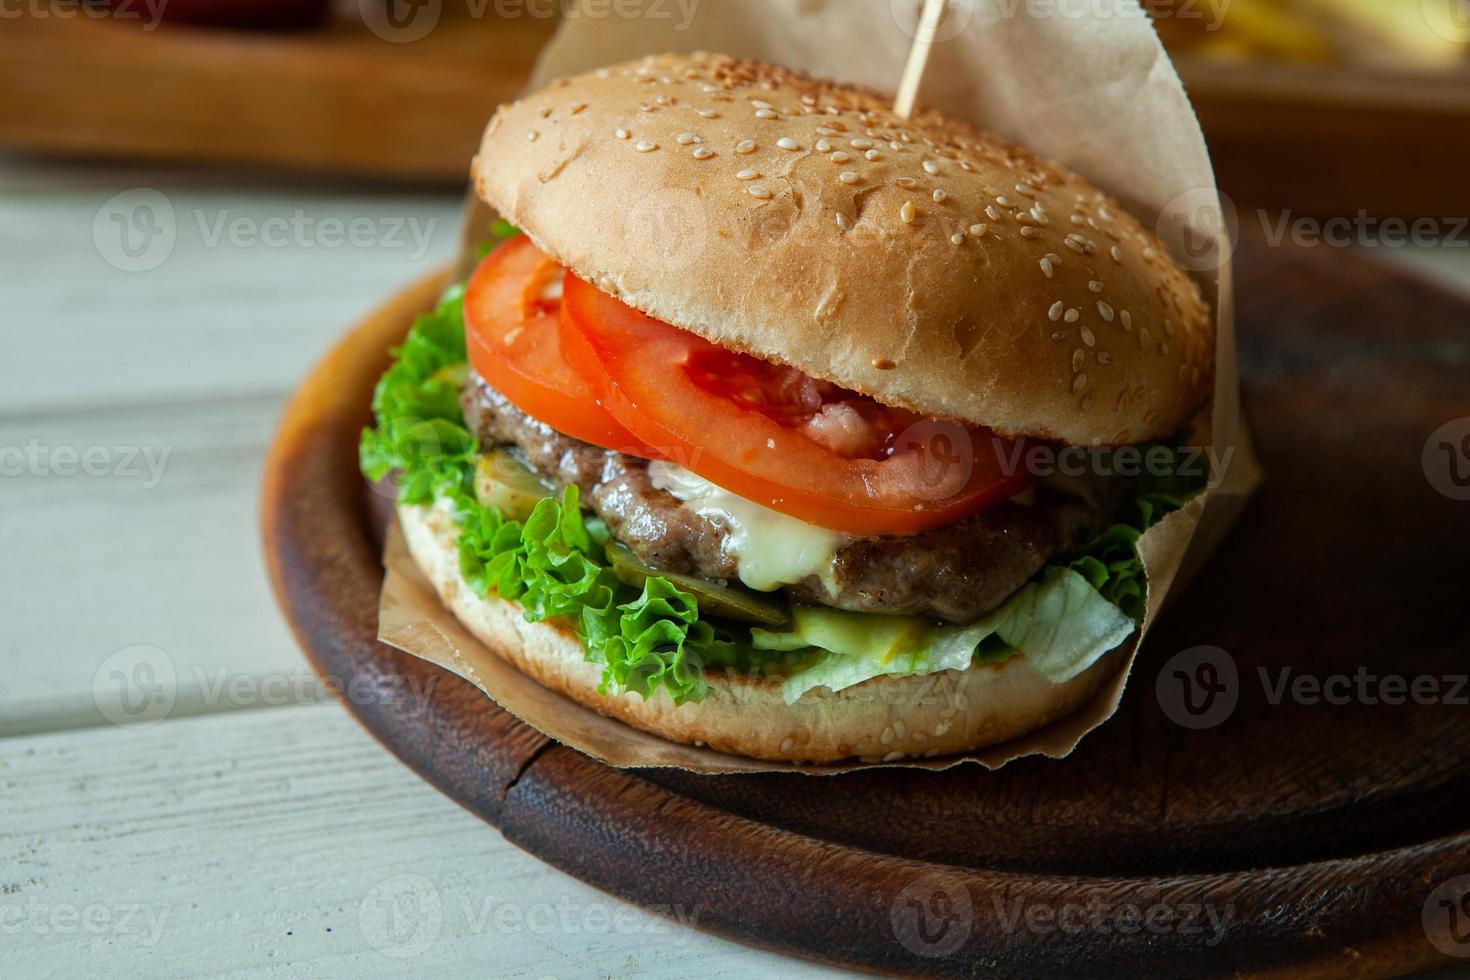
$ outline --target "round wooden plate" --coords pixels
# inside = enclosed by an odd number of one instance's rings
[[[1225,544],[1151,636],[1118,714],[1064,761],[1024,760],[997,772],[886,770],[827,777],[777,775],[704,777],[673,770],[621,771],[602,766],[518,723],[466,682],[375,641],[382,524],[388,508],[358,476],[355,449],[374,383],[414,313],[430,305],[440,283],[422,282],[397,297],[347,338],[311,375],[287,412],[264,483],[264,541],[278,597],[304,649],[322,674],[355,687],[350,710],[400,758],[524,849],[598,887],[640,905],[697,909],[699,927],[800,956],[890,973],[1002,976],[1376,976],[1407,972],[1470,954],[1470,868],[1470,707],[1466,707],[1470,506],[1439,491],[1426,474],[1426,444],[1444,424],[1470,415],[1470,303],[1343,251],[1272,249],[1248,240],[1237,258],[1244,399],[1269,479]],[[1418,683],[1419,703],[1396,704],[1394,676]]]

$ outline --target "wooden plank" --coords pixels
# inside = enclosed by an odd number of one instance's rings
[[[169,722],[148,731],[103,730],[0,741],[0,961],[7,976],[194,975],[398,976],[420,975],[712,977],[839,976],[836,972],[738,946],[623,904],[542,865],[397,764],[337,707],[321,705]]]
[[[398,284],[444,263],[457,248],[461,199],[457,194],[435,195],[224,177],[70,167],[44,171],[24,165],[0,169],[0,226],[7,228],[5,325],[0,370],[0,415],[96,406],[285,392],[346,326]],[[120,231],[104,218],[100,239],[93,239],[94,221],[112,196],[135,187],[158,190],[172,207],[173,248],[154,268],[128,272],[107,262]],[[336,236],[355,219],[364,231],[357,247]]]
[[[111,671],[130,666],[113,655],[136,645],[154,646],[173,681],[158,697],[173,697],[172,712],[183,714],[313,700],[319,692],[271,601],[259,551],[255,516],[262,455],[277,422],[278,398],[266,396],[183,405],[167,403],[107,411],[27,415],[0,419],[0,455],[6,504],[0,507],[0,552],[10,557],[0,567],[0,659],[7,667],[0,689],[0,735],[102,723],[93,688],[106,699],[122,692]]]
[[[484,125],[498,103],[515,96],[555,21],[548,16],[496,17],[494,4],[484,5],[486,17],[469,17],[447,4],[437,24],[424,37],[402,44],[377,36],[358,19],[339,18],[320,30],[290,33],[232,31],[165,24],[154,29],[122,19],[56,15],[46,3],[44,14],[7,18],[0,39],[0,145],[40,151],[258,165],[321,172],[460,182]]]

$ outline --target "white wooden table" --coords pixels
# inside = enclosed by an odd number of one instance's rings
[[[730,943],[641,912],[538,863],[399,764],[335,704],[324,701],[272,602],[258,549],[256,501],[261,461],[285,396],[337,334],[391,291],[450,257],[457,238],[458,197],[220,176],[0,161],[0,717],[0,978],[141,975],[739,977],[837,974]],[[1470,285],[1470,253],[1392,254]],[[356,243],[337,243],[354,217],[372,226]],[[121,248],[116,213],[133,232],[133,254]],[[115,193],[152,187],[168,202],[136,193],[108,206]],[[407,218],[427,237],[415,242]]]

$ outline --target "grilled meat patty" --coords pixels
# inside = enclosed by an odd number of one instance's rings
[[[970,623],[999,606],[1057,555],[1071,550],[1105,528],[1127,487],[1116,479],[1090,488],[1086,499],[1038,490],[1034,505],[1002,503],[952,525],[906,536],[856,537],[836,553],[832,589],[814,577],[786,587],[796,598],[846,610],[931,616],[957,623]],[[701,516],[652,483],[646,460],[602,449],[563,434],[523,413],[472,372],[460,399],[468,426],[484,446],[514,446],[541,476],[559,489],[575,483],[583,498],[606,523],[612,535],[651,566],[719,582],[738,581],[738,558],[727,550],[728,529],[720,522]]]

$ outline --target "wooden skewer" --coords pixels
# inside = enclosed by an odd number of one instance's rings
[[[895,99],[894,110],[900,117],[907,118],[911,116],[936,33],[945,13],[946,0],[925,0],[914,39]]]

